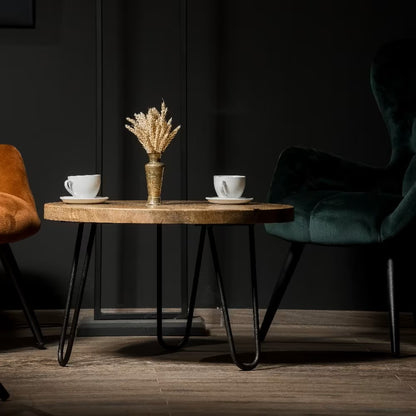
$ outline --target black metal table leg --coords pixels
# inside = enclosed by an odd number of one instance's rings
[[[254,226],[249,224],[249,241],[250,257],[251,279],[252,298],[253,318],[253,322],[255,345],[255,355],[253,360],[247,364],[238,359],[231,327],[225,293],[223,286],[223,281],[218,258],[212,226],[209,226],[208,233],[213,261],[215,271],[222,305],[222,310],[232,358],[234,363],[242,370],[246,371],[254,369],[258,364],[261,350],[259,336],[259,322],[258,311],[257,288],[256,263],[255,253],[254,230]]]
[[[10,277],[13,283],[20,301],[27,321],[35,339],[37,348],[41,349],[45,349],[43,335],[39,323],[33,310],[29,305],[23,292],[22,287],[20,270],[9,244],[0,244],[0,258],[6,272]]]
[[[169,350],[177,350],[184,346],[188,342],[192,326],[193,316],[198,285],[205,237],[206,231],[206,226],[201,226],[200,236],[195,267],[191,293],[188,310],[186,326],[184,336],[176,345],[169,344],[163,339],[162,302],[162,227],[159,223],[157,226],[157,338],[160,345]]]
[[[10,396],[8,392],[4,386],[0,383],[0,400],[4,401],[8,399]]]
[[[67,337],[67,333],[73,294],[75,286],[79,259],[83,234],[84,224],[80,223],[78,227],[71,273],[66,304],[64,319],[59,342],[58,351],[58,361],[61,366],[65,366],[68,362],[72,351],[73,344],[75,339],[78,321],[85,285],[95,234],[96,228],[96,224],[91,224],[85,256],[79,283],[79,285],[74,307],[74,311],[72,319],[70,332],[68,337],[66,351],[65,348],[65,342]]]

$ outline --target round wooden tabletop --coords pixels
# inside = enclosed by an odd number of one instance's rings
[[[287,205],[251,202],[247,204],[237,205],[225,205],[213,204],[206,201],[163,201],[161,205],[151,206],[147,205],[146,201],[120,201],[114,200],[99,204],[68,204],[61,202],[45,203],[44,208],[44,219],[54,221],[88,223],[161,224],[242,224],[271,223],[292,221],[294,216],[294,207]]]

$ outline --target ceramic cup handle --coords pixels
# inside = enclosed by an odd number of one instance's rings
[[[227,185],[225,181],[222,181],[222,186],[221,190],[223,195],[226,197],[228,197],[229,193]]]
[[[72,195],[73,195],[72,186],[72,182],[69,180],[65,180],[64,185],[67,191]]]

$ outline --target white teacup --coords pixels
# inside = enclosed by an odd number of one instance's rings
[[[244,191],[246,183],[246,177],[239,175],[214,175],[214,186],[218,197],[223,198],[240,198]]]
[[[101,183],[101,174],[95,174],[93,175],[80,175],[68,176],[67,180],[65,180],[64,185],[67,191],[75,198],[85,199],[88,198],[95,198],[99,191]]]

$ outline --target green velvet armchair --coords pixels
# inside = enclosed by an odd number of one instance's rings
[[[292,242],[290,249],[270,301],[260,332],[261,340],[265,337],[304,247],[307,243],[335,246],[363,245],[374,244],[381,246],[386,254],[390,317],[391,347],[393,355],[399,355],[400,351],[398,316],[394,287],[394,267],[391,245],[415,222],[416,214],[416,40],[400,40],[381,47],[372,64],[370,78],[372,91],[385,122],[391,141],[391,157],[387,166],[380,168],[352,162],[317,150],[294,147],[284,150],[280,156],[274,174],[269,193],[269,202],[292,204],[295,208],[295,221],[288,223],[266,225],[266,232]]]

